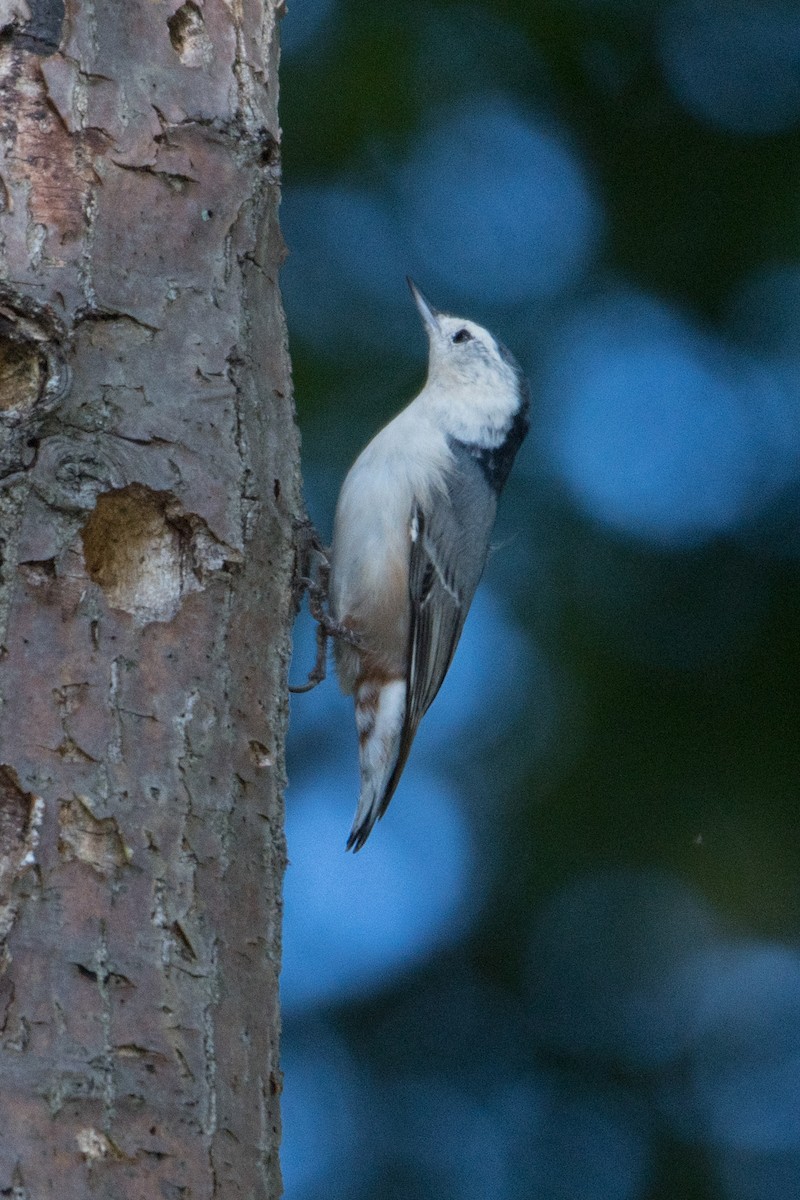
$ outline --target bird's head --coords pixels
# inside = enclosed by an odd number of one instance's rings
[[[426,390],[449,396],[454,408],[471,408],[473,419],[483,417],[493,426],[503,426],[523,404],[527,406],[527,390],[521,370],[510,352],[487,330],[473,321],[440,312],[431,306],[412,280],[408,277],[408,284],[429,338],[429,363]]]

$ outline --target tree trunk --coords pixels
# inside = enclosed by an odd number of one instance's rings
[[[0,171],[2,286],[0,293],[0,936],[0,1194],[18,1197],[276,1197],[280,1194],[277,1054],[283,763],[294,524],[299,512],[298,449],[279,296],[276,0],[65,1],[0,0],[0,117],[5,155]]]

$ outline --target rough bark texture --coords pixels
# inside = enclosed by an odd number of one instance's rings
[[[128,0],[124,2],[0,0],[0,247],[3,283],[0,292],[0,929],[0,1194],[19,1198],[279,1196],[277,1010],[281,877],[285,859],[281,800],[293,526],[299,510],[298,455],[279,297],[276,0]]]

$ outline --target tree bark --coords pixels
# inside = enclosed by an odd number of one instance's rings
[[[277,0],[129,0],[125,2],[0,0],[0,121],[2,125],[0,343],[0,936],[0,1194],[18,1197],[278,1197],[278,1023],[283,761],[294,529],[300,511],[298,449],[276,275],[283,252],[278,226]]]

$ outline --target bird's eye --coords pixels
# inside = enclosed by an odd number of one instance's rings
[[[462,328],[455,333],[452,337],[453,343],[461,344],[472,340],[472,335],[466,328]]]

